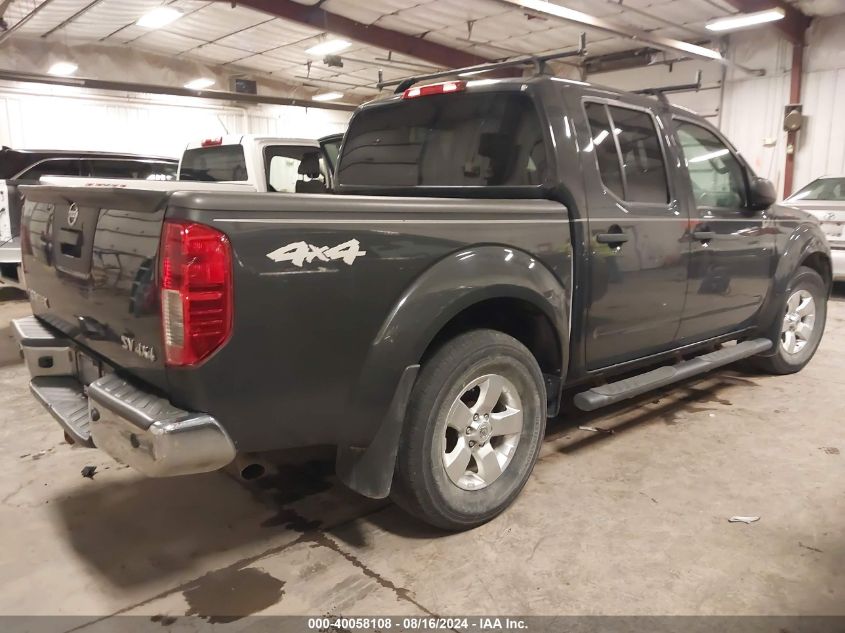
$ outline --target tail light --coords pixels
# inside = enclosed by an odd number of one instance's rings
[[[232,277],[231,248],[227,237],[222,233],[205,225],[188,222],[166,221],[163,228],[160,263],[161,311],[166,364],[173,366],[186,366],[200,363],[225,343],[231,333],[232,321]]]

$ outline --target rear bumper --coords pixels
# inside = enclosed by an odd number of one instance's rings
[[[845,247],[835,247],[831,249],[831,255],[833,279],[837,281],[841,281],[845,280]]]
[[[32,377],[31,388],[33,394],[48,410],[70,436],[81,444],[100,448],[116,459],[151,477],[173,476],[213,471],[224,467],[234,459],[236,452],[233,442],[218,421],[206,414],[186,411],[172,405],[169,401],[124,380],[114,373],[108,373],[86,384],[83,376],[91,373],[83,368],[84,358],[67,338],[55,334],[33,316],[12,321],[13,331],[20,344],[26,364]]]

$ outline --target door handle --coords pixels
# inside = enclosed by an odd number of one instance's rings
[[[600,233],[596,235],[596,241],[601,244],[620,245],[628,241],[628,236],[621,232],[612,232],[610,233]]]
[[[692,237],[697,240],[703,242],[708,242],[716,237],[716,233],[712,231],[706,230],[699,230],[692,233]]]

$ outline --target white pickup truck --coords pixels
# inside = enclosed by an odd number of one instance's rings
[[[127,188],[166,191],[189,190],[193,191],[212,190],[294,193],[327,193],[333,189],[333,173],[343,134],[334,134],[317,140],[267,137],[250,135],[232,135],[206,139],[188,144],[179,162],[177,180],[164,180],[156,178],[140,181],[136,179],[69,176],[42,176],[39,182],[56,186],[72,186],[106,188]],[[23,286],[24,282],[19,273],[20,251],[18,240],[7,214],[0,214],[0,234],[9,233],[9,247],[0,250],[0,261],[5,262],[0,268],[0,284]],[[0,208],[6,209],[9,195],[5,188],[0,187]],[[7,269],[14,272],[14,279],[2,273]]]
[[[331,190],[334,166],[342,139],[342,133],[315,140],[265,137],[248,135],[233,135],[207,139],[189,144],[181,157],[177,181],[186,181],[248,184],[257,192],[314,193],[325,193]],[[179,188],[179,182],[172,184],[174,190]]]

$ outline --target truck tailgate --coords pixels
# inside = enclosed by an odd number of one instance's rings
[[[119,188],[92,188],[45,186],[27,186],[21,227],[23,268],[34,314],[93,352],[95,356],[161,389],[167,385],[161,345],[162,338],[156,277],[157,256],[168,191]]]

